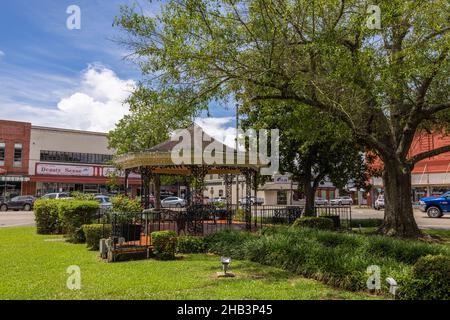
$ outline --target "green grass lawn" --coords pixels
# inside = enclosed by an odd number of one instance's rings
[[[187,255],[176,261],[162,261],[150,260],[108,264],[98,259],[98,253],[88,251],[84,245],[75,245],[60,241],[61,237],[35,235],[35,228],[12,228],[0,229],[0,299],[375,299],[380,298],[361,293],[350,292],[334,289],[319,282],[303,278],[282,270],[245,261],[232,261],[232,269],[237,278],[217,279],[214,274],[220,270],[219,257],[204,255]],[[67,276],[66,269],[74,264],[81,268],[82,287],[80,291],[70,291],[66,286]]]

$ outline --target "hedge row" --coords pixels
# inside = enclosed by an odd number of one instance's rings
[[[110,224],[91,224],[89,225],[83,225],[83,230],[86,240],[87,247],[91,250],[99,250],[100,239],[104,239],[111,237],[112,227]]]
[[[44,200],[37,200],[34,205],[35,217],[38,234],[66,234],[71,242],[85,242],[82,226],[86,224],[91,224],[93,219],[99,208],[99,204],[97,201],[64,199],[60,200],[51,199]]]

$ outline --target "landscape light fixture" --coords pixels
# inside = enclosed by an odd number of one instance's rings
[[[223,270],[224,274],[227,274],[227,272],[229,268],[229,266],[231,262],[231,258],[227,257],[221,257],[221,262],[223,266]]]

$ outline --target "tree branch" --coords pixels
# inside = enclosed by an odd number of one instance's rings
[[[448,145],[436,149],[421,153],[418,154],[409,159],[408,162],[411,165],[413,165],[418,162],[427,158],[429,158],[446,152],[450,152],[450,145]]]
[[[432,105],[424,109],[424,113],[427,115],[432,115],[438,112],[448,109],[450,109],[450,103],[444,103],[440,104]]]

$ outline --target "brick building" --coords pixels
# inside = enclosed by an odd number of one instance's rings
[[[0,120],[0,195],[19,194],[23,191],[27,189],[23,186],[30,180],[28,173],[29,164],[30,142],[31,124],[12,121],[8,121]]]
[[[103,133],[42,127],[33,125],[29,123],[0,120],[0,196],[29,195],[41,195],[52,192],[66,192],[75,191],[95,193],[102,193],[108,190],[108,182],[111,173],[117,171],[109,164],[115,151],[108,148],[107,134]],[[141,184],[140,175],[130,175],[129,184],[131,192],[136,195]],[[125,177],[121,176],[117,181],[123,186]]]
[[[450,151],[421,161],[416,164],[412,172],[412,198],[413,202],[417,202],[421,198],[426,196],[439,195],[450,190]],[[426,133],[417,134],[410,149],[409,155],[407,156],[411,157],[417,154],[445,146],[450,145],[450,136],[438,132],[430,134]],[[375,188],[375,192],[378,193],[382,192],[383,184],[381,178],[374,178],[372,182]]]

